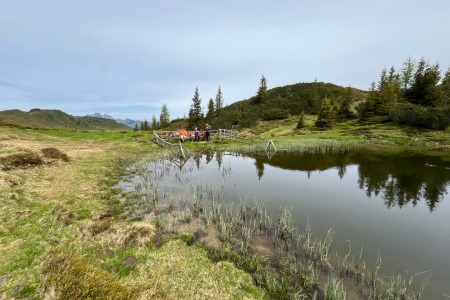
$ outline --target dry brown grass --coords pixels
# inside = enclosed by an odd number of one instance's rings
[[[6,156],[0,157],[0,167],[5,170],[8,170],[14,168],[27,168],[40,165],[44,163],[44,161],[40,156],[39,154],[32,152],[27,152],[29,151],[26,152],[8,155]]]
[[[156,230],[154,226],[151,224],[143,222],[127,223],[118,222],[109,217],[104,219],[88,220],[84,221],[80,227],[80,230],[83,236],[88,239],[94,240],[101,245],[113,245],[121,247],[126,247],[143,246],[150,242],[154,239]]]
[[[70,161],[70,160],[66,153],[64,153],[60,150],[56,148],[52,147],[48,147],[50,148],[45,148],[41,149],[42,152],[45,158],[59,159],[62,160],[66,162]]]

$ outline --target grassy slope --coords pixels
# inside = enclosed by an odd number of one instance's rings
[[[262,291],[253,285],[248,275],[229,264],[214,264],[208,260],[204,250],[188,247],[183,243],[176,241],[156,250],[150,241],[155,231],[131,222],[126,222],[114,216],[121,209],[112,193],[111,186],[120,174],[119,166],[121,162],[129,162],[136,157],[159,155],[160,149],[150,141],[150,136],[145,135],[136,140],[133,133],[107,132],[78,132],[62,130],[35,130],[0,127],[1,149],[6,149],[0,155],[22,152],[26,150],[38,152],[44,147],[55,147],[67,153],[72,160],[68,163],[58,161],[40,167],[0,171],[0,196],[2,208],[0,215],[0,298],[38,298],[49,297],[55,287],[55,273],[62,286],[82,287],[97,296],[111,289],[107,286],[103,289],[92,283],[112,284],[111,276],[134,296],[174,299],[203,299],[213,295],[222,295],[226,298],[264,298]],[[92,282],[71,273],[81,268],[93,273]],[[60,298],[79,298],[80,294],[73,293],[59,290]],[[63,257],[60,262],[49,263],[55,257]],[[56,268],[60,264],[69,264],[67,268]],[[177,278],[171,275],[176,270]],[[161,279],[170,277],[171,281]]]
[[[113,129],[130,130],[128,126],[116,123],[114,120],[90,117],[75,117],[58,110],[33,110],[29,112],[25,112],[18,110],[8,110],[4,111],[0,111],[0,123],[7,124],[19,127],[30,128],[45,128],[54,129],[58,128],[65,129],[73,129],[90,130],[94,129],[103,130],[101,129],[109,130]]]

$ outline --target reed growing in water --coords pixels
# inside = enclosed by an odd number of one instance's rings
[[[158,231],[181,234],[184,229],[195,233],[195,241],[207,249],[214,260],[230,260],[238,267],[252,274],[254,281],[264,288],[272,297],[282,299],[346,299],[347,290],[352,290],[366,299],[419,299],[424,287],[424,283],[419,290],[414,290],[413,284],[422,274],[417,274],[406,279],[400,275],[390,276],[385,279],[379,273],[381,262],[380,257],[369,273],[363,258],[363,245],[359,252],[353,253],[349,242],[349,251],[343,257],[332,251],[334,230],[330,228],[324,238],[314,238],[308,221],[303,232],[295,226],[291,208],[283,207],[277,216],[270,216],[262,201],[255,200],[251,202],[246,199],[242,200],[236,207],[221,200],[221,188],[199,183],[190,187],[191,195],[186,195],[175,200],[173,195],[160,194],[158,182],[165,172],[172,172],[171,163],[166,161],[154,162],[143,161],[136,164],[129,170],[133,177],[134,190],[128,193],[124,215],[133,220],[152,219]],[[193,172],[183,168],[180,172]],[[174,176],[181,181],[181,177]]]

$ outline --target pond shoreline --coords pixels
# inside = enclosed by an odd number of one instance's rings
[[[372,266],[367,266],[361,259],[361,254],[350,251],[343,258],[330,252],[333,232],[329,231],[324,239],[306,241],[305,237],[311,236],[308,231],[300,233],[293,229],[291,213],[286,209],[281,215],[266,219],[267,215],[264,208],[257,203],[253,206],[245,204],[237,208],[237,212],[223,206],[214,198],[219,196],[217,190],[209,186],[198,186],[193,189],[194,194],[178,199],[179,203],[175,203],[174,197],[169,193],[158,194],[155,188],[158,184],[154,182],[146,187],[145,181],[140,183],[140,190],[130,198],[145,200],[140,204],[146,206],[140,208],[154,217],[144,217],[169,232],[192,235],[193,241],[197,241],[206,248],[215,260],[230,260],[244,270],[251,273],[258,285],[265,288],[269,295],[284,295],[289,298],[301,290],[310,298],[317,296],[319,300],[324,298],[328,287],[333,287],[333,292],[342,294],[345,289],[350,299],[367,298],[395,293],[418,297],[421,292],[412,290],[410,284],[414,274],[406,278],[392,275],[387,281],[377,277],[381,261]],[[360,145],[349,147],[314,145],[309,144],[303,151],[312,151],[362,149]],[[261,252],[256,250],[264,244],[271,245],[273,240],[271,253],[278,253],[275,260],[270,258],[262,259]],[[146,175],[147,179],[160,178],[164,168],[169,166],[158,167],[157,175]],[[299,277],[309,285],[300,285],[292,279]],[[257,261],[256,266],[248,267],[247,264],[252,264],[253,260]],[[206,193],[199,199],[201,190]],[[259,240],[262,244],[255,244],[254,240]],[[197,226],[190,226],[185,224],[197,224]],[[251,152],[248,148],[239,148]],[[269,239],[261,240],[266,235]],[[211,223],[215,228],[211,231]],[[283,263],[275,263],[278,259]],[[130,219],[143,217],[135,216]],[[207,193],[204,189],[211,189]],[[172,200],[164,202],[167,198]]]

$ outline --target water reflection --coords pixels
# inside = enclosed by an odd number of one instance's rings
[[[450,162],[443,160],[439,157],[433,157],[407,153],[392,155],[380,153],[357,152],[343,151],[338,152],[332,151],[322,151],[314,153],[286,153],[278,152],[274,155],[268,155],[264,153],[247,155],[255,160],[256,173],[259,180],[264,176],[264,165],[268,165],[285,169],[302,171],[307,172],[309,178],[313,172],[325,170],[333,168],[337,170],[337,174],[342,180],[346,173],[346,167],[350,165],[358,165],[358,187],[365,191],[367,196],[381,196],[388,208],[397,206],[401,208],[408,204],[415,206],[422,198],[431,212],[439,202],[445,197],[450,180]]]

